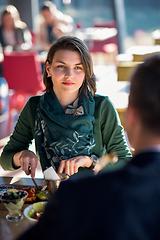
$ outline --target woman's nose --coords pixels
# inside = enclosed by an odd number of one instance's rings
[[[69,69],[66,69],[66,73],[65,76],[67,79],[71,79],[73,76],[73,70],[71,68],[67,68]]]

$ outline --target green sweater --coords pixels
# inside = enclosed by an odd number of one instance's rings
[[[104,156],[105,152],[109,153],[110,152],[115,151],[118,155],[119,160],[117,164],[113,164],[118,166],[120,164],[126,162],[126,160],[131,159],[131,154],[128,147],[125,139],[123,127],[121,125],[118,114],[108,97],[101,96],[96,94],[94,98],[95,102],[95,111],[94,115],[95,119],[94,133],[94,137],[96,145],[93,149],[93,153],[99,157]],[[36,109],[39,101],[40,96],[31,97],[23,109],[19,117],[16,125],[12,135],[10,136],[10,140],[4,148],[0,158],[0,164],[4,170],[9,170],[11,171],[16,169],[13,166],[12,161],[14,154],[23,150],[28,149],[33,140],[35,136],[34,130],[35,124]],[[114,165],[108,164],[107,168]]]

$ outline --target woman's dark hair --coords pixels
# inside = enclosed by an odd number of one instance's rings
[[[131,77],[131,84],[130,88],[129,105],[133,106],[137,109],[143,125],[146,129],[151,131],[157,134],[160,134],[160,54],[156,54],[146,59],[144,63],[138,65],[133,73]]]
[[[16,7],[12,5],[7,5],[5,9],[3,11],[1,15],[1,24],[3,27],[3,19],[5,15],[10,14],[12,16],[14,24],[14,27],[19,28],[20,28],[24,29],[26,26],[26,24],[25,23],[21,21],[19,13]]]
[[[54,57],[55,52],[59,50],[64,50],[75,51],[79,53],[81,58],[82,63],[85,73],[85,78],[83,83],[79,91],[80,91],[81,93],[82,89],[87,97],[87,88],[88,88],[92,95],[93,97],[96,91],[96,79],[93,70],[93,64],[92,60],[91,55],[86,45],[81,40],[76,37],[72,36],[65,36],[58,39],[58,40],[54,42],[49,51],[47,57],[45,64],[45,67],[47,62],[51,65]],[[46,88],[45,90],[49,92],[52,88],[53,90],[53,84],[51,78],[52,77],[47,77],[47,75],[46,66],[44,69],[43,80],[43,82]]]

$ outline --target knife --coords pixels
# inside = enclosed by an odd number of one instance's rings
[[[102,157],[100,158],[94,169],[95,174],[96,174],[105,167],[108,163],[112,163],[113,164],[117,162],[118,160],[118,158],[117,153],[113,152],[112,152],[108,154],[106,154]]]

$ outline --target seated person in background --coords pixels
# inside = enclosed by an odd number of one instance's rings
[[[111,240],[134,240],[145,239],[160,240],[160,229],[159,225],[160,213],[160,116],[160,54],[149,58],[137,67],[131,79],[131,84],[129,100],[129,104],[126,117],[126,127],[131,145],[135,148],[135,154],[132,160],[121,169],[109,172],[100,172],[97,176],[87,177],[80,180],[73,181],[69,180],[61,183],[59,188],[55,194],[50,198],[45,210],[38,223],[22,235],[19,240],[45,239],[86,240],[90,239]]]
[[[93,65],[90,52],[84,43],[79,39],[73,36],[64,36],[53,43],[49,51],[45,64],[45,68],[43,77],[43,81],[46,88],[45,94],[41,96],[35,96],[30,99],[22,111],[20,115],[14,131],[10,138],[10,140],[4,148],[0,160],[1,166],[6,170],[14,170],[20,167],[24,170],[26,174],[30,174],[30,168],[32,177],[34,177],[38,159],[34,152],[28,150],[29,145],[34,138],[36,145],[36,152],[40,161],[43,171],[50,167],[52,161],[57,172],[72,175],[77,173],[79,169],[84,169],[93,168],[99,157],[103,156],[105,153],[116,152],[120,160],[114,165],[118,166],[130,159],[131,155],[124,136],[124,131],[119,119],[117,112],[108,98],[100,95],[95,95],[96,87],[96,79],[93,70]]]
[[[40,44],[41,46],[41,50],[48,50],[52,43],[60,37],[64,36],[65,35],[73,35],[75,28],[75,24],[73,18],[68,15],[63,14],[63,13],[58,10],[57,9],[55,4],[50,1],[46,1],[42,4],[41,9],[41,13],[43,17],[43,21],[41,25],[40,26],[40,31],[37,37],[37,44]]]
[[[2,13],[1,17],[0,34],[0,43],[4,49],[8,46],[10,46],[14,49],[12,50],[27,50],[31,48],[32,44],[32,39],[30,31],[28,29],[26,24],[20,20],[19,12],[18,11],[14,6],[10,5],[8,5],[4,10]]]

